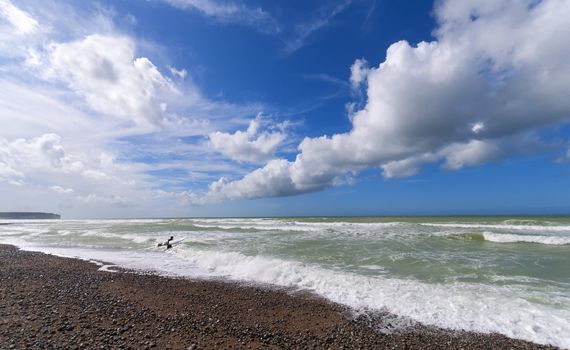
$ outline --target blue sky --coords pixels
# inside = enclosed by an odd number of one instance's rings
[[[340,0],[320,1],[160,0],[76,1],[0,0],[0,151],[0,210],[54,211],[69,217],[241,216],[304,215],[558,214],[570,212],[570,162],[569,134],[570,48],[565,44],[570,31],[570,4],[563,0],[501,0],[435,1]]]

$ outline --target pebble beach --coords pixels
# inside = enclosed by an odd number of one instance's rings
[[[392,315],[358,315],[346,308],[304,292],[294,291],[215,280],[195,280],[166,277],[139,271],[104,269],[92,262],[20,250],[11,245],[0,245],[0,349],[269,349],[537,349],[555,349],[550,346],[546,346],[509,338],[501,335],[447,330],[417,324],[390,332],[380,331],[377,324],[389,325]]]

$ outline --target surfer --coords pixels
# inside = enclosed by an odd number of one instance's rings
[[[166,250],[167,249],[173,248],[172,247],[171,241],[175,238],[172,236],[166,241],[158,244],[159,248],[161,246],[166,246]]]

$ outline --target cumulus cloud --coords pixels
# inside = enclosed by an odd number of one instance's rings
[[[127,37],[117,36],[105,36],[94,34],[83,39],[71,42],[51,44],[50,53],[50,64],[45,74],[50,78],[65,81],[75,92],[84,97],[89,106],[98,112],[112,116],[134,121],[139,124],[158,124],[162,121],[164,109],[161,105],[159,94],[164,91],[175,90],[169,80],[162,75],[154,64],[146,57],[135,57],[135,46],[132,40]]]
[[[228,181],[222,177],[217,181],[210,184],[208,192],[205,196],[199,196],[193,193],[187,194],[187,202],[194,204],[202,204],[230,199],[250,199],[264,197],[293,195],[301,192],[296,187],[291,178],[290,162],[281,159],[277,159],[269,162],[262,168],[256,170],[250,173],[240,180],[236,181]]]
[[[0,137],[0,168],[5,169],[4,174],[12,174],[12,180],[26,177],[26,174],[32,174],[39,169],[44,170],[74,174],[90,177],[90,173],[98,171],[90,168],[81,160],[79,156],[67,153],[61,142],[61,137],[56,134],[51,133],[28,139],[19,138],[11,141]]]
[[[460,169],[466,166],[478,165],[498,157],[500,150],[498,146],[492,142],[477,140],[473,140],[465,144],[452,145],[446,148],[445,151],[447,153],[444,168],[451,170],[455,170]]]
[[[47,167],[52,168],[60,168],[67,165],[65,152],[60,142],[60,137],[55,134],[45,134],[29,140],[23,139],[18,139],[11,141],[1,138],[0,141],[0,162],[7,168],[16,169],[29,166],[34,167],[43,168]]]
[[[285,134],[281,131],[260,131],[261,115],[259,114],[256,118],[251,121],[246,131],[237,131],[233,134],[220,132],[214,132],[209,135],[211,145],[215,150],[236,161],[257,163],[269,160],[273,157],[277,148],[285,138]]]
[[[22,179],[24,178],[24,174],[21,172],[16,170],[6,163],[2,161],[0,161],[0,182],[6,182],[12,185],[14,185],[18,186],[22,185]]]
[[[432,153],[426,153],[419,155],[413,156],[404,159],[392,161],[387,162],[381,165],[382,171],[382,176],[386,179],[414,176],[420,172],[420,168],[423,164],[434,161],[440,158],[440,155]]]
[[[4,191],[8,191],[16,185],[23,199],[16,196],[19,200],[30,201],[35,196],[40,199],[37,205],[42,205],[62,197],[53,194],[66,195],[66,205],[96,206],[102,204],[113,206],[133,205],[133,198],[144,199],[144,193],[140,187],[136,187],[137,181],[145,179],[135,170],[136,166],[128,164],[115,164],[112,155],[98,149],[92,150],[92,154],[85,153],[84,150],[78,151],[73,146],[69,149],[64,146],[64,140],[57,134],[50,133],[31,138],[6,139],[0,137],[0,188]],[[108,209],[100,208],[96,210],[103,212]]]
[[[416,175],[421,164],[443,160],[445,169],[454,170],[479,164],[506,156],[507,149],[502,142],[525,142],[525,138],[517,136],[564,122],[570,118],[570,100],[566,97],[570,87],[570,48],[566,41],[570,34],[570,2],[564,0],[470,1],[439,1],[435,10],[438,26],[435,32],[437,40],[412,45],[406,41],[396,42],[388,48],[385,61],[376,67],[366,68],[360,59],[352,67],[351,83],[358,86],[366,81],[366,105],[351,116],[352,128],[349,132],[314,138],[305,138],[299,146],[299,152],[294,161],[276,160],[237,181],[220,181],[213,184],[205,197],[250,198],[287,195],[323,189],[341,182],[343,177],[368,167],[382,167],[385,177]]]
[[[364,59],[357,59],[351,67],[351,72],[350,81],[352,89],[355,90],[359,88],[362,83],[366,81],[369,70],[368,62]]]
[[[136,176],[129,165],[119,165],[114,163],[113,156],[100,150],[96,150],[90,155],[83,152],[67,151],[60,136],[53,133],[48,133],[36,137],[27,139],[21,138],[11,140],[0,137],[0,181],[12,184],[21,184],[30,179],[33,184],[38,184],[60,180],[72,182],[84,186],[90,183],[97,187],[110,183],[122,186],[132,186],[135,182],[130,176]],[[73,188],[64,188],[58,185],[48,186],[54,192],[69,194],[76,192]]]
[[[503,158],[510,153],[514,154],[517,151],[525,151],[515,149],[524,143],[528,143],[533,140],[526,139],[519,137],[494,140],[477,140],[475,139],[465,143],[454,143],[435,152],[428,152],[423,154],[415,155],[405,159],[387,162],[381,165],[383,177],[387,179],[403,177],[413,176],[419,173],[423,164],[437,161],[443,159],[445,160],[441,167],[446,170],[458,170],[464,167],[478,165]]]

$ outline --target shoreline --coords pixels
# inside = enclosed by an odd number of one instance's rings
[[[104,348],[243,349],[252,348],[295,349],[316,348],[349,349],[356,348],[379,349],[405,348],[414,349],[555,349],[555,347],[536,344],[500,335],[448,330],[419,324],[406,327],[389,334],[376,331],[379,324],[390,330],[402,319],[390,314],[365,314],[355,318],[348,308],[328,301],[309,292],[293,292],[283,289],[218,280],[197,280],[160,276],[156,274],[124,270],[100,271],[100,266],[88,261],[20,250],[12,245],[0,245],[0,348]]]

